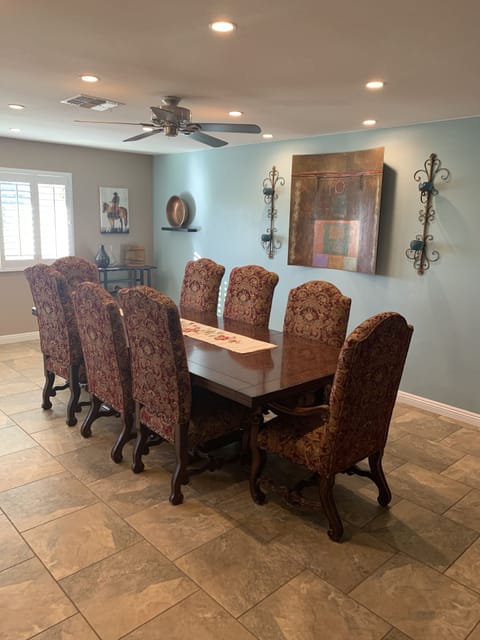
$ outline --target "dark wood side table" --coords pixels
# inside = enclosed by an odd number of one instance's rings
[[[119,283],[126,287],[135,287],[137,284],[151,286],[151,272],[158,267],[150,265],[137,266],[119,265],[106,267],[99,267],[100,281],[104,288],[111,293],[115,293],[120,288]]]

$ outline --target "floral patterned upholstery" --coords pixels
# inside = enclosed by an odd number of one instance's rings
[[[321,281],[309,281],[291,290],[289,294],[284,321],[284,333],[292,334],[301,337],[310,338],[332,346],[341,347],[345,339],[350,311],[351,299],[343,295],[338,288],[329,282]]]
[[[284,333],[291,335],[315,340],[331,346],[341,347],[345,339],[348,323],[351,303],[351,299],[343,295],[335,285],[324,281],[309,281],[291,290],[289,294],[284,320]],[[313,405],[329,397],[331,386],[327,385],[317,390],[301,394],[294,398],[290,398],[289,402],[301,406]]]
[[[44,356],[45,379],[42,406],[45,410],[51,408],[50,397],[55,395],[56,390],[53,386],[56,375],[65,379],[69,385],[71,393],[67,411],[67,423],[70,427],[76,424],[75,411],[79,411],[78,401],[80,393],[79,383],[86,380],[83,365],[83,355],[72,303],[65,278],[51,266],[43,264],[39,264],[26,268],[24,272],[29,283],[35,307],[39,329],[41,350]]]
[[[216,313],[218,302],[218,295],[221,282],[226,268],[207,258],[202,258],[198,260],[192,260],[187,263],[181,289],[180,302],[180,307],[201,311]]]
[[[336,473],[349,471],[360,461],[368,457],[370,465],[370,475],[379,489],[379,503],[385,506],[390,501],[391,495],[382,470],[381,461],[387,438],[389,425],[413,330],[400,314],[389,312],[376,315],[366,320],[354,330],[346,340],[341,350],[331,393],[329,405],[310,409],[310,414],[301,416],[293,410],[290,414],[281,414],[267,423],[258,436],[257,443],[259,447],[305,466],[320,476],[320,500],[330,522],[329,536],[338,541],[344,531],[334,503],[332,490]],[[261,465],[257,462],[252,472],[253,486],[258,486]]]
[[[192,388],[178,310],[171,299],[159,292],[145,286],[119,290],[118,300],[123,312],[131,353],[133,397],[140,405],[140,429],[134,456],[134,472],[143,470],[141,459],[148,428],[176,446],[177,464],[172,480],[171,502],[175,504],[182,502],[181,485],[189,481],[186,466],[188,459],[188,450],[231,431],[237,431],[248,422],[250,416],[247,408],[198,388]]]
[[[68,256],[56,259],[51,266],[63,275],[67,283],[70,292],[76,288],[76,286],[82,282],[99,282],[99,272],[97,266],[83,258],[74,256]]]
[[[245,322],[257,326],[267,327],[269,322],[274,290],[279,280],[277,273],[270,272],[260,266],[253,265],[249,265],[241,267],[235,267],[231,271],[226,295],[223,314],[224,318]]]
[[[116,463],[121,461],[123,445],[129,439],[133,425],[134,407],[132,392],[130,358],[123,323],[118,305],[112,297],[99,283],[85,282],[79,284],[71,294],[84,356],[89,391],[92,396],[91,408],[83,423],[81,432],[86,438],[91,435],[91,425],[97,418],[112,413],[103,411],[100,406],[104,403],[122,415],[123,429],[112,450],[112,457]]]

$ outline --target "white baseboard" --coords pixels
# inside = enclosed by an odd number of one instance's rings
[[[448,405],[426,398],[421,397],[405,392],[399,391],[397,397],[397,401],[409,405],[447,417],[478,427],[480,427],[480,414],[472,412]]]
[[[17,334],[6,335],[0,336],[0,345],[4,344],[8,344],[22,342],[30,341],[39,339],[39,334],[38,330],[33,332],[29,332],[25,333]]]

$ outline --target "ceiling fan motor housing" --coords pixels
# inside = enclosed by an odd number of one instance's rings
[[[170,123],[164,123],[163,130],[164,134],[168,137],[174,137],[178,135],[178,127],[176,124]]]

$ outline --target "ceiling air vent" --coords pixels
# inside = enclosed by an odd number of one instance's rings
[[[122,103],[103,98],[81,94],[79,95],[61,100],[62,103],[98,111],[103,111],[115,108],[121,105]]]

